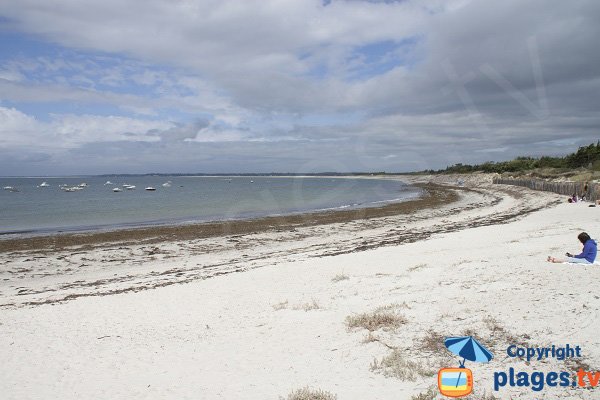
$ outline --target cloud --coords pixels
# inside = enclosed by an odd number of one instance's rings
[[[597,105],[600,101],[600,54],[595,43],[600,35],[600,3],[592,0],[483,2],[466,0],[380,1],[263,0],[259,1],[90,1],[58,0],[51,5],[38,0],[23,0],[2,6],[4,29],[22,34],[20,51],[0,59],[0,117],[7,125],[0,128],[0,143],[9,147],[20,146],[49,155],[45,147],[72,149],[65,157],[75,157],[77,148],[98,152],[98,169],[110,155],[107,148],[138,151],[135,168],[162,166],[174,170],[241,167],[240,171],[278,170],[289,171],[304,167],[403,170],[443,167],[452,162],[478,162],[527,154],[559,153],[596,140],[599,123]],[[50,51],[40,53],[25,37],[43,41]],[[134,161],[122,158],[113,161],[125,169]],[[211,162],[193,161],[198,153]],[[59,109],[68,103],[68,111]]]
[[[158,130],[154,129],[148,132],[148,135],[152,136],[155,135],[160,137],[164,141],[183,141],[187,139],[195,139],[199,132],[203,129],[209,126],[209,122],[204,120],[198,120],[186,125],[180,124],[176,124],[168,129],[162,130]]]
[[[119,140],[143,140],[150,141],[154,139],[146,135],[149,130],[156,129],[168,130],[172,127],[173,123],[115,116],[77,115],[70,114],[62,115],[52,115],[50,121],[41,121],[14,108],[0,107],[0,143],[7,148],[13,147],[46,148],[62,149],[76,147],[87,142]]]
[[[178,66],[196,71],[238,97],[254,96],[257,107],[273,107],[268,95],[262,105],[261,99],[271,91],[265,90],[262,95],[254,88],[267,85],[281,92],[291,84],[296,92],[304,91],[302,75],[314,67],[311,63],[315,58],[300,56],[320,51],[325,43],[326,50],[344,54],[351,52],[354,46],[362,46],[381,40],[400,40],[413,35],[426,15],[426,10],[410,4],[380,4],[335,2],[324,8],[319,1],[254,1],[242,2],[232,1],[176,2],[152,0],[139,3],[115,1],[82,3],[63,0],[50,7],[38,1],[25,0],[2,10],[18,29],[46,37],[67,47],[85,48],[110,53],[121,53],[151,62]],[[134,20],[130,19],[128,10],[137,8],[140,12]],[[314,97],[316,90],[310,88],[303,98]],[[111,19],[110,26],[104,23],[106,17]],[[256,87],[248,82],[259,82]]]

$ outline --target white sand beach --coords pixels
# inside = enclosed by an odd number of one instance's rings
[[[466,363],[475,376],[474,398],[558,398],[595,399],[600,389],[548,387],[539,393],[523,387],[505,387],[493,392],[493,371],[575,371],[581,366],[599,371],[600,266],[580,266],[547,263],[546,256],[580,251],[577,234],[585,230],[594,238],[600,238],[600,208],[588,208],[586,203],[568,204],[557,195],[490,183],[481,177],[465,183],[472,191],[460,191],[461,200],[434,210],[423,210],[413,214],[272,232],[124,247],[108,245],[91,249],[69,249],[56,253],[12,252],[0,254],[0,354],[0,398],[5,399],[277,399],[303,387],[326,390],[341,399],[408,399],[437,386],[437,369],[458,366],[458,360],[440,343],[443,337],[473,334],[495,354],[489,364]],[[563,345],[567,343],[582,346],[581,360],[526,362],[505,356],[509,344],[534,346]],[[370,330],[348,327],[347,318],[378,310],[397,317],[396,326]]]

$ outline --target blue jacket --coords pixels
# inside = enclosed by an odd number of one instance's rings
[[[597,253],[597,245],[595,241],[591,239],[590,239],[585,242],[583,250],[581,254],[573,256],[576,258],[584,258],[591,263],[594,263]]]

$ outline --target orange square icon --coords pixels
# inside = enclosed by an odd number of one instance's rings
[[[471,393],[473,389],[473,379],[472,370],[465,368],[444,368],[438,371],[438,385],[440,393],[445,396],[452,397],[462,397]]]

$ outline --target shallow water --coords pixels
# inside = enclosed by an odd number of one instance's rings
[[[0,191],[0,234],[92,230],[116,227],[226,220],[321,210],[366,207],[394,201],[401,201],[419,196],[420,190],[398,181],[375,179],[272,177],[247,177],[115,176],[52,178],[0,178],[0,187],[12,186],[19,192]],[[85,182],[88,186],[76,192],[65,192],[58,187],[62,184],[73,186]],[[123,184],[136,185],[136,190],[124,190]],[[149,186],[156,187],[156,192],[143,190]],[[48,183],[50,187],[38,187],[44,181]],[[170,188],[161,185],[168,181],[172,182]],[[112,192],[115,187],[123,188],[122,192]],[[105,181],[111,181],[112,185],[105,185]]]

